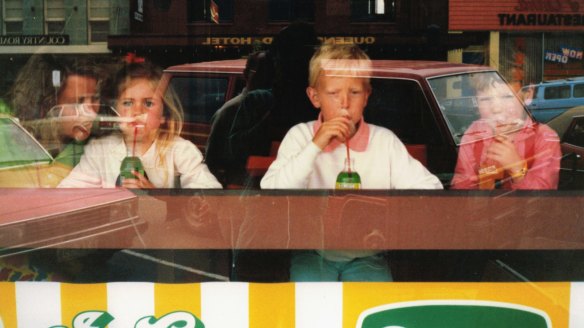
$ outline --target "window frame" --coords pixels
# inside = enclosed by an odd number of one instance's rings
[[[110,31],[109,25],[110,19],[110,14],[111,6],[109,1],[105,0],[88,0],[87,7],[87,18],[88,23],[87,35],[88,44],[107,44],[107,37]],[[108,27],[103,41],[94,41],[94,23],[107,23]],[[100,10],[107,9],[107,16],[98,16],[92,17],[92,10],[96,9],[91,5],[97,3],[96,2],[107,4],[107,7],[96,7]]]
[[[53,0],[44,0],[44,30],[46,34],[64,34],[66,26],[67,20],[65,1],[61,0],[62,2],[62,7],[53,6],[57,3]],[[61,23],[62,27],[61,31],[52,31],[50,25],[60,23]],[[51,14],[53,10],[61,12],[62,10],[62,17],[54,16]]]
[[[20,8],[10,8],[10,11],[15,10],[20,10],[20,17],[9,17],[9,9],[7,5],[10,0],[7,0],[3,2],[2,10],[3,26],[2,35],[6,35],[8,36],[13,35],[17,35],[22,34],[23,30],[24,20],[24,7],[22,1],[16,0],[17,1],[12,0],[11,3],[15,4],[20,5]],[[16,23],[20,23],[20,30],[13,32],[8,32],[8,24],[14,24]]]
[[[351,14],[351,21],[358,23],[396,23],[397,16],[396,13],[397,0],[350,0]],[[358,5],[362,5],[366,3],[368,7],[367,10],[369,14],[359,14],[355,13]],[[377,3],[383,1],[385,13],[379,14],[374,12]],[[390,6],[387,6],[387,2],[389,2]]]
[[[194,12],[200,8],[195,8],[191,1],[187,2],[187,23],[214,23],[211,21],[210,10],[209,8],[211,0],[198,0],[203,1],[203,5],[202,9],[207,9],[203,14],[202,18]],[[219,9],[219,24],[229,23],[233,22],[234,10],[234,6],[235,0],[212,0],[218,5]],[[227,2],[230,7],[228,18],[224,18],[225,16],[221,14],[221,8],[225,6],[223,2]]]

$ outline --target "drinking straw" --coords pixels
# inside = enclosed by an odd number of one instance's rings
[[[347,139],[346,142],[346,154],[347,160],[348,172],[351,173],[351,163],[350,154],[349,143],[349,139]]]
[[[136,126],[134,126],[134,137],[133,141],[132,156],[135,157],[136,140],[137,138],[137,131],[138,127]]]

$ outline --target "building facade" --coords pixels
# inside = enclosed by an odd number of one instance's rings
[[[157,59],[163,65],[202,61],[211,59],[236,58],[244,56],[254,49],[268,46],[279,31],[293,22],[302,21],[311,24],[320,39],[341,43],[357,43],[367,50],[372,58],[423,59],[446,60],[448,51],[477,41],[476,35],[472,35],[473,40],[448,34],[448,0],[414,0],[410,1],[396,0],[357,0],[345,1],[327,0],[323,1],[309,0],[294,1],[290,0],[205,0],[197,1],[175,0],[132,0],[130,4],[130,35],[110,35],[108,46],[114,54],[132,52]]]
[[[500,70],[507,79],[517,87],[538,82],[584,75],[584,0],[558,0],[554,1],[532,0],[492,0],[487,7],[484,1],[476,0],[449,0],[449,30],[451,34],[489,34],[487,42],[475,44],[470,47],[450,52],[450,61],[465,61],[475,57],[482,58],[485,63]]]
[[[23,66],[32,54],[45,53],[62,54],[66,56],[109,56],[110,52],[107,46],[107,35],[125,34],[129,33],[129,2],[120,0],[1,0],[0,5],[0,10],[2,14],[0,18],[0,67],[3,67],[3,74],[0,78],[0,92],[5,91],[11,84],[19,68]]]

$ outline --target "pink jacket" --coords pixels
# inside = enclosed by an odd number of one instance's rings
[[[546,125],[534,123],[529,120],[524,127],[515,137],[514,143],[519,154],[528,164],[528,172],[522,181],[514,184],[510,178],[503,180],[502,189],[530,189],[534,190],[557,189],[558,185],[561,154],[559,138],[555,132]],[[462,138],[454,175],[451,185],[451,189],[478,189],[478,173],[479,165],[486,156],[486,150],[493,141],[492,131],[485,122],[479,120],[472,123]]]

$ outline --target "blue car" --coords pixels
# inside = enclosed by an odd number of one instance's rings
[[[544,123],[559,115],[570,108],[577,106],[584,105],[584,76],[574,78],[544,82],[537,84],[524,86],[521,91],[525,98],[525,103],[527,107],[531,112],[537,121]]]

